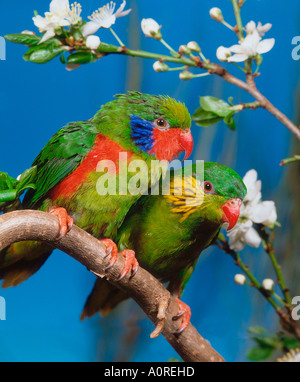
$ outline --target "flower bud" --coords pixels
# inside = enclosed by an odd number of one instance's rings
[[[142,19],[141,24],[141,26],[142,30],[146,37],[152,37],[158,40],[159,40],[163,37],[162,36],[160,31],[161,27],[154,19],[150,18],[146,19]]]
[[[216,7],[214,7],[210,9],[209,13],[212,19],[217,20],[215,21],[222,22],[224,20],[221,9]]]
[[[21,34],[36,35],[36,33],[32,31],[28,30],[25,30],[21,32]]]
[[[234,277],[234,282],[239,285],[244,285],[246,282],[246,277],[242,274],[236,274]]]
[[[191,54],[191,50],[186,46],[188,45],[181,45],[179,48],[179,52],[182,56],[182,54],[189,55]]]
[[[193,41],[192,41],[188,43],[187,46],[190,50],[196,52],[200,53],[201,52],[201,48],[199,46],[197,42]]]
[[[101,43],[100,38],[98,36],[94,35],[89,35],[86,40],[86,47],[92,50],[96,50],[99,46]]]
[[[190,72],[186,70],[184,71],[183,71],[179,74],[179,78],[182,80],[189,80],[193,78],[194,78],[194,77],[193,73]]]
[[[254,57],[255,63],[256,61],[257,66],[260,66],[263,60],[263,59],[262,55],[258,54]]]
[[[227,48],[223,46],[220,46],[217,50],[216,54],[217,58],[221,61],[227,61],[230,56],[232,55],[230,50]]]
[[[272,291],[274,287],[274,281],[271,279],[264,279],[262,283],[263,288],[268,291]]]
[[[169,67],[164,63],[160,61],[155,61],[153,65],[153,69],[157,72],[164,72],[169,70]]]

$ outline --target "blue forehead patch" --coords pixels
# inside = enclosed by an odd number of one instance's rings
[[[152,149],[153,145],[153,139],[152,141],[153,133],[153,123],[150,121],[142,119],[141,118],[137,116],[132,114],[130,117],[131,133],[131,137],[133,141],[134,144],[140,149],[146,152],[148,152]]]

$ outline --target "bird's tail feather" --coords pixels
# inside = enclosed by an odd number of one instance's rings
[[[2,278],[2,288],[7,288],[12,286],[16,286],[28,279],[32,275],[37,272],[51,254],[53,249],[44,243],[33,241],[21,241],[13,244],[0,252],[0,281]]]
[[[107,315],[120,303],[125,300],[129,297],[125,292],[112,285],[105,279],[98,278],[95,283],[92,291],[88,297],[83,310],[79,319],[83,320],[88,317],[90,317],[99,312],[103,315]]]

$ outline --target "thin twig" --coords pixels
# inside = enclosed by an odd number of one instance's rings
[[[242,89],[251,95],[259,102],[260,106],[265,109],[280,121],[284,125],[300,140],[300,129],[284,114],[278,109],[264,96],[260,92],[256,87],[254,82],[248,79],[248,83],[232,75],[224,68],[218,64],[215,64],[208,61],[203,61],[198,57],[190,58],[182,56],[181,57],[177,57],[136,50],[131,50],[125,47],[121,48],[113,45],[102,43],[98,49],[99,58],[104,55],[113,54],[123,54],[135,57],[147,58],[160,61],[181,64],[190,67],[197,67],[208,71],[209,73],[218,75],[227,82]]]

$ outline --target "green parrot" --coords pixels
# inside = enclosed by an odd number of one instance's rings
[[[104,242],[111,257],[109,266],[113,266],[118,257],[118,249],[114,242],[117,232],[130,208],[152,184],[157,183],[163,171],[158,171],[151,177],[151,164],[153,160],[164,161],[171,161],[185,151],[185,159],[192,153],[193,141],[190,129],[191,118],[185,105],[169,97],[149,95],[131,91],[127,94],[117,95],[115,99],[102,106],[93,118],[87,121],[69,123],[53,136],[33,162],[37,169],[37,174],[32,181],[37,187],[26,192],[22,205],[26,209],[36,209],[51,213],[58,217],[60,225],[60,235],[65,235],[74,223]],[[45,243],[31,241],[15,243],[0,253],[0,277],[3,288],[18,285],[38,270],[54,249]],[[136,193],[127,192],[127,186],[135,179],[133,173],[128,173],[128,178],[124,180],[124,164],[129,168],[136,160],[145,163],[147,167],[146,182],[140,179],[135,183],[140,183],[140,190]],[[127,248],[121,253],[125,258],[125,265],[120,277],[124,277],[130,270],[134,273],[139,268],[132,249]],[[105,189],[106,183],[112,188]]]
[[[190,308],[180,300],[183,291],[194,270],[197,261],[201,252],[213,243],[224,223],[228,224],[227,230],[232,229],[238,220],[241,203],[246,194],[246,188],[240,176],[230,168],[213,162],[204,162],[204,171],[197,178],[197,165],[194,164],[175,171],[171,171],[170,180],[170,193],[162,193],[162,186],[158,195],[143,196],[130,211],[118,232],[117,241],[120,251],[129,248],[134,250],[139,264],[164,283],[168,282],[168,289],[175,297],[180,307],[180,312],[176,318],[183,317],[177,333],[181,333],[187,326],[191,315]],[[99,311],[104,315],[109,313],[118,303],[128,298],[125,291],[119,289],[109,284],[107,280],[98,278],[95,283],[94,287],[86,302],[81,318],[89,317]]]

